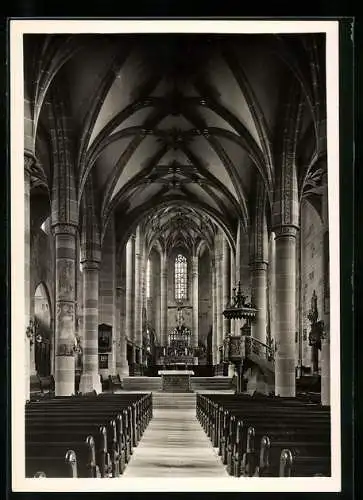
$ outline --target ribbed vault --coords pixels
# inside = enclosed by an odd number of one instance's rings
[[[33,129],[26,133],[34,135],[35,153],[49,186],[52,178],[52,157],[48,131],[52,128],[48,103],[61,100],[68,137],[72,145],[74,170],[79,208],[88,178],[92,175],[102,234],[111,215],[115,216],[118,238],[140,219],[140,215],[164,220],[165,203],[194,207],[190,213],[182,212],[190,225],[188,235],[185,229],[171,230],[179,216],[177,209],[170,218],[169,228],[163,236],[166,245],[180,240],[197,239],[201,220],[206,216],[224,223],[224,230],[231,235],[235,235],[239,219],[246,228],[249,224],[254,185],[261,178],[266,190],[268,202],[272,202],[274,183],[279,161],[276,154],[288,89],[292,81],[298,81],[301,88],[303,114],[300,135],[305,148],[297,149],[300,179],[305,179],[308,170],[324,149],[324,116],[320,113],[325,96],[319,83],[324,79],[324,40],[313,35],[285,36],[266,35],[216,36],[184,35],[113,35],[31,35],[25,37],[26,55],[25,80],[27,115],[33,117]]]

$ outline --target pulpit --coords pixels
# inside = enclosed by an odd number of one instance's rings
[[[250,304],[246,304],[246,298],[242,293],[240,281],[238,284],[237,294],[236,292],[236,288],[233,289],[233,296],[230,304],[223,312],[223,316],[228,319],[236,320],[240,322],[240,335],[227,335],[224,341],[224,350],[223,357],[225,362],[232,363],[235,367],[237,378],[236,394],[243,392],[243,372],[244,372],[246,357],[246,347],[248,347],[247,337],[245,333],[249,334],[251,321],[255,318],[257,310]],[[245,324],[242,326],[242,321]]]
[[[190,380],[190,376],[195,374],[192,370],[161,370],[157,372],[162,378],[162,392],[181,393],[192,392],[191,387]]]

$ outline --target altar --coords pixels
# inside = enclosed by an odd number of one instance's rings
[[[179,392],[183,393],[188,392],[192,392],[191,387],[190,380],[190,376],[195,374],[192,370],[161,370],[157,372],[162,378],[162,392],[168,392],[175,393]]]

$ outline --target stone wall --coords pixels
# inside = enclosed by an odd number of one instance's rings
[[[160,331],[160,293],[161,289],[160,284],[160,254],[153,249],[150,254],[151,267],[150,288],[150,320],[155,330],[156,338],[157,342],[161,342]]]
[[[53,314],[54,280],[55,271],[54,252],[54,244],[49,224],[42,225],[50,215],[50,208],[48,199],[44,196],[38,195],[34,196],[32,195],[30,201],[31,218],[30,227],[30,261],[31,305],[31,311],[34,311],[34,294],[39,283],[43,283],[45,286],[49,295],[51,309]]]
[[[310,328],[310,323],[307,316],[311,306],[311,299],[314,289],[317,296],[317,303],[319,316],[318,320],[323,319],[323,230],[320,216],[308,201],[303,199],[301,209],[301,235],[302,247],[301,251],[302,287],[302,319],[301,323],[303,330],[302,334],[303,342],[302,350],[303,360],[303,365],[311,367],[311,349],[308,344],[308,339]]]
[[[205,251],[199,259],[199,340],[206,348],[207,344],[207,336],[212,326],[212,291],[211,268],[210,256],[208,251]]]
[[[99,324],[106,324],[112,326],[112,340],[114,343],[116,336],[115,328],[116,324],[116,258],[115,260],[116,252],[114,237],[113,225],[110,223],[108,227],[103,241],[99,280]],[[111,373],[113,374],[115,370],[116,359],[114,359],[112,353],[109,353],[108,358],[108,369],[100,370],[100,372],[103,376],[107,376]]]

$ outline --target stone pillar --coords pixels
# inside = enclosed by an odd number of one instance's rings
[[[222,345],[223,341],[223,316],[222,312],[223,306],[223,291],[222,268],[222,254],[218,253],[216,256],[216,297],[217,319],[217,345],[218,349]]]
[[[199,331],[198,332],[199,322],[199,302],[198,279],[198,256],[193,256],[192,261],[192,291],[193,305],[192,328],[192,344],[194,347],[198,347]]]
[[[134,280],[135,284],[134,305],[135,303],[134,312],[134,338],[136,346],[140,347],[142,344],[142,333],[141,329],[142,317],[142,293],[141,280],[142,258],[142,244],[141,240],[140,227],[138,227],[136,232],[135,245],[135,265]]]
[[[152,259],[150,255],[146,265],[145,284],[146,309],[147,320],[152,324],[154,328],[156,328],[155,309],[155,305],[154,301],[155,295],[151,292],[154,292],[153,287],[153,278],[155,269],[153,268],[155,267]],[[149,291],[147,287],[149,281]]]
[[[102,244],[102,254],[100,270],[99,297],[99,324],[106,324],[112,326],[112,351],[108,355],[108,368],[104,370],[100,370],[100,374],[106,378],[110,375],[116,375],[116,352],[117,348],[116,331],[116,279],[117,275],[116,266],[116,246],[114,221],[112,217],[109,223]]]
[[[125,324],[126,336],[130,341],[134,341],[133,318],[134,320],[134,285],[133,274],[134,268],[133,264],[134,248],[135,241],[133,236],[131,236],[126,245],[126,307],[125,305],[126,315]],[[132,358],[131,363],[135,364],[135,350],[133,349],[133,354]]]
[[[267,262],[256,262],[251,265],[252,288],[251,293],[251,299],[257,310],[256,317],[252,325],[252,331],[251,333],[253,337],[263,343],[266,343],[267,323]]]
[[[296,237],[297,229],[293,226],[283,226],[275,230],[276,246],[276,336],[277,350],[275,358],[275,394],[284,397],[295,397],[296,391],[295,364],[295,360],[296,300]]]
[[[154,255],[152,262],[151,287],[151,296],[153,307],[154,323],[154,327],[157,334],[157,341],[160,345],[162,344],[161,329],[161,277],[160,272],[161,258],[159,254],[158,254]],[[156,255],[159,257],[156,259]]]
[[[116,331],[116,343],[117,347],[116,356],[116,371],[121,378],[129,376],[129,366],[127,360],[126,332],[125,327],[125,301],[126,297],[124,284],[123,286],[117,287],[116,291],[117,303],[117,316],[118,320],[116,323],[118,327]]]
[[[230,248],[228,242],[225,237],[223,240],[222,273],[223,283],[222,281],[223,289],[222,311],[227,307],[230,302],[231,292],[231,253]],[[231,321],[228,319],[223,317],[223,339],[229,334],[231,333]]]
[[[168,313],[167,302],[167,259],[165,254],[161,254],[161,259],[160,285],[160,318],[161,340],[161,345],[166,346],[168,342],[167,327],[167,311]]]
[[[30,170],[29,170],[33,161],[33,157],[25,155],[24,158],[25,167],[24,172],[24,280],[25,294],[24,299],[25,325],[24,329],[25,347],[25,399],[26,401],[30,399],[30,378],[31,372],[30,367],[31,363],[30,361],[32,356],[31,351],[34,351],[31,341],[25,333],[30,323],[31,316],[30,305]]]
[[[98,320],[99,312],[98,308],[99,300],[99,275],[100,263],[95,261],[82,261],[82,267],[84,314],[84,337],[83,360],[83,371],[81,376],[79,390],[83,393],[91,392],[94,390],[98,393],[102,392],[102,389],[99,372],[98,353]]]
[[[64,223],[58,223],[53,226],[55,241],[55,252],[56,268],[55,301],[56,305],[55,328],[56,349],[55,366],[55,396],[69,396],[75,393],[75,362],[73,349],[75,332],[75,283],[76,243],[76,226]]]
[[[323,232],[323,284],[324,288],[323,297],[323,310],[324,332],[321,343],[321,401],[322,405],[330,405],[330,349],[330,283],[329,260],[329,222],[328,199],[328,185],[327,174],[325,173],[322,180],[323,185],[322,210]]]
[[[254,208],[253,221],[250,234],[250,251],[251,249],[250,262],[251,290],[251,301],[257,309],[257,313],[251,329],[251,335],[260,342],[266,343],[267,329],[267,275],[268,245],[267,224],[265,210],[266,212],[266,194],[264,185],[259,181],[257,185],[256,203]]]
[[[269,274],[270,278],[269,283],[269,288],[270,314],[270,331],[271,339],[275,340],[276,336],[276,274],[276,246],[275,233],[271,233],[270,249],[269,260]]]
[[[212,355],[213,365],[218,364],[218,349],[217,326],[217,302],[216,279],[216,263],[215,259],[212,259],[212,270],[211,268],[212,274],[212,311],[213,315],[212,330]]]
[[[143,250],[141,262],[141,299],[140,316],[141,320],[140,331],[140,352],[141,362],[143,365],[146,359],[145,356],[145,351],[143,343],[143,334],[145,326],[145,323],[147,319],[147,311],[146,288],[146,265],[145,250]]]

